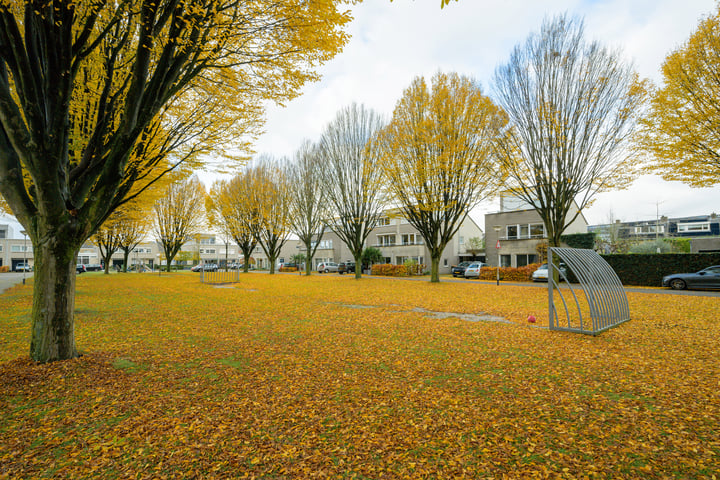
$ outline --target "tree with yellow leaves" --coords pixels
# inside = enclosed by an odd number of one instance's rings
[[[495,97],[509,117],[510,127],[498,144],[498,151],[509,178],[507,185],[510,191],[536,209],[543,221],[550,247],[560,246],[562,233],[599,192],[628,185],[638,173],[638,160],[629,143],[646,97],[646,85],[639,81],[630,63],[624,61],[620,53],[603,47],[598,43],[584,41],[584,26],[581,19],[560,15],[544,22],[539,33],[530,34],[525,44],[515,47],[508,63],[498,68],[495,75]],[[577,204],[577,212],[570,214],[573,204]]]
[[[152,224],[152,206],[141,205],[136,202],[131,202],[124,205],[113,213],[119,217],[115,226],[119,239],[118,244],[120,249],[123,253],[123,272],[127,272],[130,253],[135,250],[138,246],[145,238]]]
[[[188,179],[175,182],[169,185],[164,196],[158,199],[154,206],[155,221],[154,232],[158,242],[162,247],[166,263],[166,270],[170,272],[173,259],[187,241],[194,235],[200,232],[204,224],[205,217],[204,206],[206,192],[204,185],[194,176]]]
[[[707,187],[720,184],[720,4],[716,13],[701,20],[696,31],[692,34],[686,43],[668,55],[662,68],[664,86],[654,92],[648,116],[643,120],[639,143],[654,157],[651,166],[667,180],[678,180],[695,187]]]
[[[229,180],[221,180],[214,183],[207,197],[206,206],[209,222],[231,237],[243,253],[244,259],[243,269],[246,274],[249,270],[252,252],[257,244],[253,226],[259,222],[259,211],[253,202],[252,192],[254,187],[251,176],[246,172],[241,172]]]
[[[286,242],[290,233],[291,226],[290,215],[290,198],[289,185],[284,171],[279,162],[270,156],[262,155],[257,159],[257,164],[248,169],[246,173],[249,187],[246,209],[254,213],[248,226],[251,233],[260,245],[268,259],[269,263],[270,275],[275,273],[275,263],[283,246]]]
[[[429,251],[431,259],[431,282],[439,282],[439,264],[442,253],[472,208],[495,192],[500,181],[499,166],[493,152],[495,142],[507,122],[506,116],[481,90],[474,80],[460,75],[438,73],[433,77],[430,89],[423,77],[416,78],[396,106],[392,120],[381,136],[384,152],[382,167],[387,180],[388,191],[408,222],[420,232]]]
[[[42,1],[0,0],[0,192],[32,240],[35,257],[34,301],[32,315],[31,358],[43,362],[77,357],[73,321],[76,252],[133,190],[152,183],[161,175],[181,167],[184,162],[199,161],[239,140],[241,133],[256,130],[266,99],[281,103],[298,95],[304,83],[320,78],[314,69],[338,53],[348,38],[342,28],[352,19],[344,7],[353,0],[325,0],[257,2],[234,0],[144,0],[115,2],[66,0]]]

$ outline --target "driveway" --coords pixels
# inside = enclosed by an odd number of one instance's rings
[[[0,293],[4,292],[7,289],[23,281],[23,272],[9,272],[0,274]],[[33,273],[30,272],[25,273],[25,278],[32,278]]]

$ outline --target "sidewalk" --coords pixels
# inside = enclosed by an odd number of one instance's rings
[[[0,293],[2,293],[9,288],[23,281],[23,272],[9,272],[0,274]],[[32,272],[25,273],[25,278],[28,279],[32,278],[33,274]]]

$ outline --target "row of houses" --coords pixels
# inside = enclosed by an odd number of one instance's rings
[[[440,261],[440,273],[449,273],[452,266],[462,261],[476,259],[484,261],[493,266],[499,265],[517,267],[538,262],[537,244],[547,240],[544,225],[537,212],[528,204],[512,196],[500,196],[500,211],[485,215],[485,232],[472,218],[467,217],[443,252]],[[674,218],[660,217],[654,220],[625,222],[589,226],[581,211],[565,232],[567,234],[593,232],[601,238],[615,237],[639,241],[645,239],[668,238],[689,238],[691,252],[720,252],[720,218],[715,214]],[[410,261],[428,265],[430,261],[430,254],[420,233],[396,211],[387,210],[367,239],[366,246],[378,247],[386,263],[401,264]],[[174,263],[186,265],[201,263],[215,263],[222,266],[228,263],[241,263],[245,260],[236,244],[226,243],[217,235],[206,233],[192,237],[185,245]],[[21,263],[33,264],[32,246],[30,240],[13,238],[13,231],[9,225],[0,225],[0,266],[6,265],[13,269]],[[353,260],[351,253],[335,231],[327,230],[323,236],[313,258],[314,269],[322,262],[340,262]],[[143,265],[150,268],[166,264],[163,252],[156,241],[140,243],[128,256],[128,265]],[[304,244],[295,239],[286,242],[277,260],[278,264],[289,262],[296,254],[307,254]],[[90,243],[79,249],[78,264],[100,264],[101,260],[99,249]],[[251,256],[255,268],[269,269],[269,260],[258,245]],[[472,238],[484,239],[487,249],[481,252],[468,247]],[[117,252],[112,258],[113,266],[121,266],[124,261],[123,252]]]
[[[402,264],[409,260],[422,264],[430,264],[430,254],[419,232],[395,211],[387,211],[380,219],[378,226],[369,235],[365,246],[378,247],[387,263]],[[184,265],[191,265],[199,263],[212,263],[221,265],[245,262],[241,251],[235,243],[224,243],[223,239],[215,234],[205,233],[194,237],[184,244],[174,263]],[[441,273],[449,273],[452,266],[463,260],[473,258],[466,248],[467,240],[474,237],[482,240],[483,230],[468,216],[443,252],[440,265]],[[14,239],[12,229],[7,225],[0,225],[0,266],[7,265],[14,270],[19,263],[33,264],[32,244],[26,239]],[[341,262],[353,260],[353,255],[335,231],[327,230],[323,236],[313,258],[313,269],[323,262]],[[128,256],[128,266],[141,265],[152,269],[167,263],[162,250],[158,242],[148,241],[138,245]],[[305,247],[298,239],[290,239],[284,245],[276,263],[288,263],[297,254],[308,255]],[[101,264],[100,250],[89,242],[81,248],[78,254],[78,263],[88,265]],[[253,266],[258,269],[267,269],[271,264],[259,244],[252,253]],[[122,266],[124,262],[124,252],[118,251],[113,255],[111,267]]]

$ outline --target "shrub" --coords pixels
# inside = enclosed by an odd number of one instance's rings
[[[0,273],[6,273],[10,271],[9,268],[10,267],[6,265],[4,266],[0,266]]]
[[[500,279],[506,281],[530,281],[533,272],[539,268],[540,264],[537,263],[531,264],[521,267],[500,267]],[[495,280],[497,276],[497,267],[482,267],[480,274],[480,279],[485,280]]]

